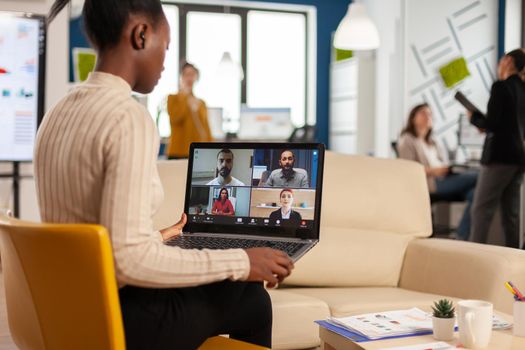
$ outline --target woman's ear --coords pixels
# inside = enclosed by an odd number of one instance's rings
[[[138,50],[142,50],[146,48],[146,43],[148,35],[148,25],[146,24],[138,24],[133,27],[133,28],[131,32],[131,41],[133,49]]]

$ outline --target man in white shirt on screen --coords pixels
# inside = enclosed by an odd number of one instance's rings
[[[230,175],[233,168],[234,154],[230,149],[222,149],[217,155],[217,160],[216,171],[217,177],[211,181],[207,183],[207,185],[228,186],[245,186],[245,184],[241,181]]]

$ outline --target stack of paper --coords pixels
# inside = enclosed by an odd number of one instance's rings
[[[327,322],[338,327],[341,327],[351,332],[362,336],[370,340],[394,337],[427,334],[432,332],[432,315],[423,311],[417,307],[411,309],[379,312],[339,318],[333,317],[326,319]],[[493,329],[507,329],[513,325],[497,316],[493,316]]]
[[[413,308],[406,310],[400,310],[384,312],[372,313],[340,318],[331,317],[327,321],[331,323],[362,335],[369,339],[378,339],[387,337],[391,337],[407,335],[414,335],[420,333],[427,333],[432,330],[432,320],[430,315],[417,308]]]
[[[394,347],[379,349],[382,350],[452,350],[457,348],[448,344],[444,342],[435,342],[431,343],[420,344],[409,346]]]

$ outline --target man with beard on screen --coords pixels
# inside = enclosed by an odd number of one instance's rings
[[[223,149],[217,154],[217,158],[216,173],[217,177],[211,181],[207,183],[207,185],[230,186],[246,186],[243,182],[231,176],[231,172],[233,168],[234,154],[230,149]]]
[[[266,186],[273,187],[300,188],[308,188],[309,186],[307,170],[299,168],[294,168],[295,156],[291,150],[285,150],[281,152],[279,161],[280,169],[273,170],[266,183]]]

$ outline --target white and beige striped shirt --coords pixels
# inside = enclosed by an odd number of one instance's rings
[[[120,286],[127,284],[146,287],[175,287],[192,286],[226,279],[243,280],[248,277],[250,266],[246,252],[240,249],[222,250],[185,250],[164,245],[160,233],[153,230],[152,216],[163,201],[163,192],[156,165],[159,142],[158,132],[147,110],[132,98],[130,85],[119,77],[105,73],[97,72],[91,74],[87,81],[72,91],[46,114],[38,132],[35,150],[34,164],[39,206],[43,221],[58,223],[94,223],[103,225],[109,230],[115,259],[116,276]]]

